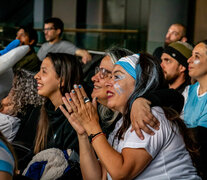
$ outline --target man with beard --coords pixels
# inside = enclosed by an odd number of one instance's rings
[[[175,89],[182,93],[186,86],[190,84],[190,78],[188,74],[188,65],[187,61],[191,56],[193,47],[189,44],[185,42],[178,41],[170,44],[165,48],[163,53],[161,57],[162,63],[161,61],[161,66],[163,70],[164,76],[169,86],[169,88]]]
[[[185,42],[187,42],[186,31],[186,29],[184,25],[176,23],[177,24],[172,24],[169,28],[167,33],[165,37],[165,42],[164,47],[167,47],[170,43],[178,41]],[[158,49],[157,47],[153,53],[153,56],[159,59],[160,59],[164,49],[163,47],[158,47]]]
[[[24,26],[26,27],[20,27],[18,31],[17,32],[16,39],[20,41],[20,44],[18,45],[29,45],[30,49],[30,51],[19,61],[13,66],[13,71],[16,71],[17,69],[21,69],[21,68],[25,69],[29,71],[35,72],[39,71],[39,70],[41,63],[41,62],[37,56],[34,50],[34,46],[36,45],[37,39],[37,33],[33,28],[29,26]]]
[[[61,36],[63,32],[64,28],[64,24],[61,19],[53,17],[53,18],[46,19],[44,23],[44,30],[45,38],[47,42],[44,43],[39,50],[37,55],[41,61],[45,58],[48,52],[59,53],[66,53],[82,57],[82,62],[85,64],[89,61],[91,60],[91,55],[86,50],[78,48],[73,44],[70,42],[63,40],[61,40]]]

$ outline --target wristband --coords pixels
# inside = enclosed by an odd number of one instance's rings
[[[94,138],[99,136],[100,135],[104,135],[104,136],[106,135],[102,132],[99,132],[95,134],[90,134],[90,136],[88,136],[89,142],[92,143],[92,142],[94,139]]]

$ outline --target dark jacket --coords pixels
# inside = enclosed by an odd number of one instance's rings
[[[74,149],[78,154],[78,143],[77,134],[76,132],[70,124],[67,119],[59,108],[55,111],[55,108],[53,104],[48,100],[45,105],[45,108],[48,116],[49,122],[49,128],[47,144],[47,148],[51,148],[53,147],[58,148],[62,150],[69,149],[67,148]]]

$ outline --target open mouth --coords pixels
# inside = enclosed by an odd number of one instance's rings
[[[114,93],[110,92],[112,91],[107,91],[107,98],[109,98],[113,97]]]
[[[42,85],[43,84],[37,83],[37,88],[38,90],[42,88],[44,86]]]

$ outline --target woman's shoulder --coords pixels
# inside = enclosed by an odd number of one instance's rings
[[[12,124],[17,125],[15,124],[19,124],[20,120],[18,117],[16,117],[4,114],[0,113],[0,125],[3,126],[1,125],[6,125],[10,126]]]
[[[178,125],[177,127],[176,123],[172,123],[172,121],[166,118],[166,113],[168,112],[165,112],[162,108],[157,106],[158,107],[154,107],[151,109],[152,113],[155,117],[160,123],[160,128],[157,132],[156,130],[155,133],[156,135],[156,131],[157,133],[158,134],[162,134],[163,138],[167,138],[176,132],[178,132]]]
[[[14,165],[14,160],[13,156],[11,152],[3,141],[0,138],[0,171],[4,171],[10,173],[12,175],[13,175]]]

